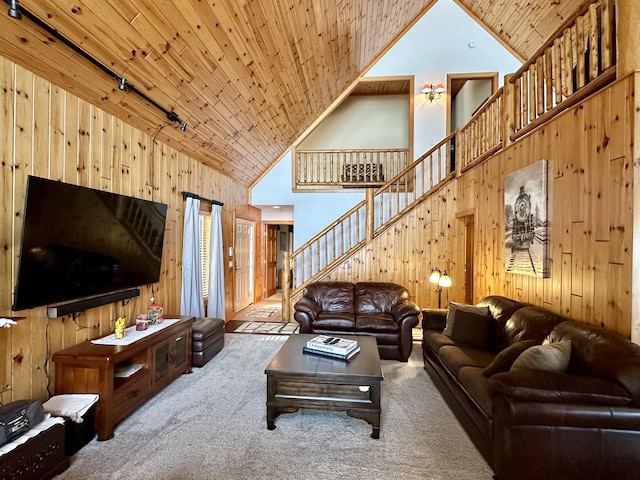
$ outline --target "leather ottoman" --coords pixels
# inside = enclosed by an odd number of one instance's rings
[[[197,367],[202,367],[223,348],[224,344],[225,322],[223,319],[198,317],[192,325],[192,366]]]

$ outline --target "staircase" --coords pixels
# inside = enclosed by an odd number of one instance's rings
[[[474,115],[467,124],[452,133],[377,189],[367,189],[365,199],[295,251],[284,253],[283,263],[291,267],[283,269],[282,320],[291,321],[291,308],[307,284],[321,279],[416,206],[453,179],[467,171],[615,80],[616,76],[615,0],[598,0],[586,6],[566,21],[556,34],[539,49],[537,53],[516,72],[505,77],[504,87],[497,91]]]

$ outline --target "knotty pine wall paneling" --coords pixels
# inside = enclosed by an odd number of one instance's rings
[[[248,191],[229,178],[191,158],[138,129],[0,56],[0,246],[0,316],[24,317],[13,327],[0,330],[0,404],[25,397],[45,400],[52,394],[53,366],[49,360],[55,351],[112,332],[115,318],[124,314],[131,325],[137,314],[147,311],[151,296],[163,305],[167,314],[179,314],[182,264],[183,201],[181,192],[185,190],[223,202],[222,213],[223,242],[226,253],[233,244],[233,226],[236,213],[260,221],[260,211],[247,205]],[[19,312],[11,312],[21,233],[26,181],[29,174],[166,203],[168,208],[160,281],[156,284],[140,287],[141,294],[137,298],[88,310],[78,315],[47,319],[46,306]],[[233,316],[233,270],[225,264],[225,298],[227,318]]]
[[[474,212],[475,228],[473,297],[475,302],[488,295],[502,295],[545,308],[567,317],[604,327],[629,337],[631,332],[632,228],[634,192],[633,176],[634,88],[635,76],[631,75],[616,82],[440,188],[365,247],[328,273],[325,279],[355,281],[391,281],[405,285],[422,308],[437,307],[437,293],[428,280],[432,268],[446,268],[453,281],[453,287],[443,290],[443,306],[448,300],[465,301],[464,222],[455,218],[461,212]],[[549,246],[550,276],[546,279],[505,273],[504,176],[541,160],[548,160],[549,226]]]

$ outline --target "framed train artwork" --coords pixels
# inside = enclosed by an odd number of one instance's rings
[[[547,160],[542,160],[505,176],[504,185],[505,202],[504,206],[505,216],[505,260],[506,272],[545,278],[549,277],[548,254],[548,219],[547,212],[548,206],[547,183]]]

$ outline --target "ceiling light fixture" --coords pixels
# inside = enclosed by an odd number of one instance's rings
[[[122,91],[126,91],[127,86],[127,82],[125,78],[124,77],[120,77],[120,80],[118,88]]]
[[[16,19],[20,20],[22,19],[22,15],[20,11],[20,6],[18,0],[11,0],[10,2],[10,6],[8,11],[8,15],[13,18]]]
[[[431,102],[434,100],[438,100],[442,95],[445,91],[444,85],[440,83],[436,85],[430,84],[425,84],[421,91],[421,93],[425,94],[426,98]]]
[[[180,125],[180,131],[185,132],[187,128],[187,123],[184,121],[182,121]]]

